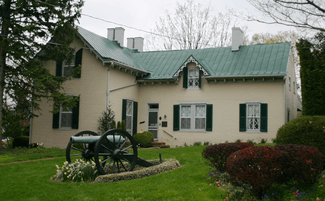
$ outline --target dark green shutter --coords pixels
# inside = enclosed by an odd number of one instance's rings
[[[202,78],[201,80],[202,72],[203,71],[199,70],[199,88],[201,88],[201,82]]]
[[[174,131],[178,131],[180,128],[179,124],[180,118],[180,106],[178,105],[174,105],[173,108],[173,129]]]
[[[56,76],[60,76],[61,78],[62,74],[62,61],[57,61],[56,64]]]
[[[52,127],[54,129],[58,129],[59,127],[59,122],[60,112],[59,112],[55,114],[53,112],[53,116]]]
[[[245,132],[246,130],[246,104],[240,104],[240,116],[239,120],[240,122],[240,126],[239,131],[241,132]]]
[[[188,69],[189,68],[185,67],[183,69],[183,88],[188,88]]]
[[[137,102],[133,102],[133,132],[132,132],[134,136],[137,132],[137,124],[138,108],[138,104]]]
[[[77,67],[82,64],[82,54],[83,50],[82,48],[76,52],[75,59],[75,67]],[[79,74],[74,77],[76,78],[80,78],[81,76],[81,71]]]
[[[267,132],[267,120],[268,112],[268,108],[267,104],[263,103],[261,105],[261,130],[259,131],[263,132]]]
[[[78,100],[75,107],[72,108],[72,129],[78,129],[79,123],[79,100]]]
[[[128,100],[124,99],[122,101],[122,122],[123,120],[126,121],[126,109],[127,101]]]
[[[213,105],[211,104],[207,104],[206,119],[206,131],[212,131],[213,121]]]

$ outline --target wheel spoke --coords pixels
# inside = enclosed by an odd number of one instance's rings
[[[105,172],[107,172],[107,171],[110,166],[112,162],[112,160],[110,162],[105,169]],[[112,159],[111,157],[106,160],[107,161],[108,159]]]
[[[73,146],[71,146],[71,149],[75,149],[74,150],[82,152],[83,150],[77,148]]]
[[[124,152],[126,152],[124,151],[132,147],[133,145],[131,143],[131,145],[127,147],[120,151]]]
[[[124,141],[120,147],[119,148],[119,149],[123,148],[124,144],[125,146],[126,140],[124,140]]]
[[[107,150],[111,152],[113,151],[107,147],[102,143],[101,146]]]
[[[119,159],[120,162],[122,166],[125,170],[126,171],[128,171],[123,164],[123,162]]]

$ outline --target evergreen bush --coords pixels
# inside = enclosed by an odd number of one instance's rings
[[[134,139],[137,144],[140,144],[140,147],[152,147],[153,145],[154,135],[149,131],[144,131],[142,132],[136,133],[133,137]]]
[[[307,145],[316,147],[321,152],[325,155],[325,116],[301,116],[287,123],[279,129],[277,133],[276,140],[277,144],[281,145],[286,144],[290,144]]]
[[[20,147],[24,147],[28,148],[29,146],[29,137],[27,136],[21,136],[14,138],[13,143],[13,148]]]
[[[102,117],[99,118],[98,123],[98,132],[100,135],[111,129],[116,128],[116,124],[114,118],[115,118],[115,114],[109,106],[106,111],[102,112]]]

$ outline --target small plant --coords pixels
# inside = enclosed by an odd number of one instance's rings
[[[247,140],[247,144],[248,143],[254,144],[253,140]]]
[[[267,139],[262,138],[260,142],[261,144],[265,144],[267,141]]]
[[[276,143],[276,138],[272,138],[272,143]]]
[[[242,140],[241,139],[238,139],[234,142],[240,143],[238,142],[242,142]]]
[[[137,144],[140,144],[140,147],[152,147],[153,145],[154,135],[149,131],[143,131],[141,132],[140,132],[134,135],[133,137]]]
[[[185,143],[184,142],[184,147],[188,147],[189,146]]]
[[[29,148],[37,148],[38,146],[38,144],[36,143],[31,143],[30,145],[29,143]]]
[[[81,159],[77,159],[74,163],[70,163],[70,164],[66,161],[61,168],[57,165],[56,164],[57,169],[57,173],[54,177],[55,180],[60,180],[66,182],[81,182],[92,181],[98,176],[98,172],[96,166],[96,165],[93,161],[91,162],[86,162]]]
[[[98,132],[100,135],[111,129],[116,128],[116,124],[114,118],[115,118],[115,114],[110,107],[110,104],[109,106],[106,111],[105,110],[102,114],[102,117],[99,118],[98,123]]]
[[[204,142],[204,144],[205,146],[211,144],[208,142]]]
[[[203,144],[200,142],[196,142],[192,145],[195,146],[199,146]]]

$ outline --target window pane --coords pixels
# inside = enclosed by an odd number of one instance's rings
[[[191,123],[190,125],[191,119],[189,118],[181,118],[181,129],[190,129],[191,127]]]
[[[61,127],[72,127],[72,113],[61,113]]]
[[[157,139],[157,130],[150,130],[149,128],[148,132],[149,130],[152,134],[153,133],[155,139]]]
[[[206,115],[206,110],[204,105],[200,106],[196,106],[196,110],[195,115],[197,117],[204,117],[205,119]]]
[[[125,121],[126,126],[126,130],[131,130],[131,123],[132,117],[130,116],[126,116],[126,123]]]
[[[66,66],[68,67],[64,67],[63,72],[64,70],[63,75],[66,76],[71,73],[74,69],[74,67],[72,67]]]
[[[134,102],[130,101],[127,101],[126,110],[126,114],[128,115],[132,115],[132,103]]]
[[[158,116],[158,112],[149,112],[149,126],[157,126]]]
[[[205,123],[205,118],[196,118],[195,121],[195,129],[205,129],[206,128]]]
[[[182,106],[181,109],[181,117],[191,117],[191,106]]]

